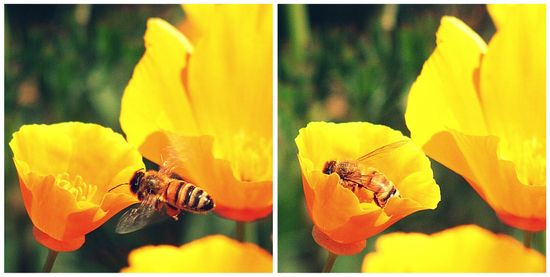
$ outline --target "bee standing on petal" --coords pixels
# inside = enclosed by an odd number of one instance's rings
[[[322,172],[328,175],[335,173],[340,177],[339,184],[357,194],[359,194],[361,189],[365,189],[374,193],[373,200],[379,207],[383,208],[391,197],[400,197],[399,192],[392,181],[387,178],[383,173],[372,167],[364,166],[369,160],[375,158],[379,155],[384,154],[409,142],[408,140],[402,140],[385,145],[374,150],[354,161],[344,161],[338,162],[335,160],[327,161],[324,166]]]

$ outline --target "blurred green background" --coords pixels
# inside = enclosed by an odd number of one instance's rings
[[[408,90],[435,46],[435,33],[442,15],[451,15],[460,18],[477,32],[488,42],[494,31],[494,26],[484,5],[278,5],[278,14],[278,188],[278,272],[320,272],[328,254],[313,241],[311,234],[312,224],[305,205],[296,147],[294,140],[299,130],[311,121],[331,121],[335,122],[366,121],[389,126],[411,136],[403,120]],[[432,160],[435,179],[440,186],[442,199],[436,210],[428,210],[415,213],[398,222],[381,234],[399,231],[432,233],[463,224],[475,224],[496,232],[508,233],[523,242],[523,233],[500,222],[493,211],[460,176]],[[352,256],[339,256],[331,272],[360,272],[362,260],[366,253],[372,251],[378,234],[367,241],[367,248],[359,254]],[[534,234],[533,247],[545,254],[545,232]]]
[[[119,125],[120,99],[134,68],[144,51],[143,39],[147,18],[160,17],[177,26],[185,16],[180,5],[5,5],[5,95],[5,127],[4,131],[5,167],[4,207],[5,213],[5,242],[4,263],[6,272],[32,272],[41,270],[47,255],[47,249],[36,242],[32,235],[32,224],[25,211],[12,159],[13,155],[8,145],[13,133],[25,124],[40,123],[48,124],[66,121],[80,121],[97,123],[122,133]],[[235,222],[212,215],[202,216],[186,214],[177,223],[169,219],[163,222],[127,235],[119,235],[113,232],[120,213],[102,226],[89,234],[83,247],[76,251],[59,254],[53,268],[53,272],[117,272],[127,265],[127,254],[131,250],[144,245],[168,244],[179,245],[210,234],[224,234],[231,237],[235,237]],[[246,225],[246,241],[258,243],[262,248],[272,252],[272,216]],[[147,168],[155,168],[154,164],[148,163]]]

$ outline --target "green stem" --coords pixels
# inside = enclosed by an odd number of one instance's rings
[[[287,14],[287,26],[289,33],[289,39],[291,46],[292,52],[295,59],[299,62],[303,61],[304,55],[309,41],[310,33],[308,20],[307,7],[302,4],[296,4],[292,5],[287,5],[285,6]]]
[[[331,272],[333,266],[338,255],[333,253],[329,251],[329,255],[326,261],[322,271],[323,273],[327,273]]]
[[[534,233],[529,231],[523,231],[524,239],[523,237],[524,246],[528,248],[530,248]]]
[[[42,272],[51,272],[52,268],[58,254],[58,252],[50,249],[47,250],[49,250],[47,258],[43,268]]]
[[[236,239],[241,242],[244,242],[245,240],[246,231],[245,228],[245,222],[236,221]]]

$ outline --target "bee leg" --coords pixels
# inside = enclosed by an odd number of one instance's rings
[[[373,199],[377,206],[378,206],[382,208],[385,206],[385,203],[383,203],[379,202],[378,198],[375,196],[374,195]]]
[[[181,211],[182,210],[180,210],[176,208],[171,205],[166,205],[166,213],[175,220],[177,221],[179,219],[178,216]]]

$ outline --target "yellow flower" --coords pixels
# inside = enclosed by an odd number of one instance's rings
[[[385,126],[362,122],[336,124],[323,122],[313,122],[300,130],[296,142],[299,151],[298,156],[302,172],[303,187],[308,211],[314,224],[313,235],[316,242],[333,253],[341,255],[351,255],[360,252],[365,246],[366,239],[384,230],[403,217],[420,210],[435,209],[440,199],[439,186],[435,183],[428,158],[413,143],[409,143],[368,161],[365,165],[373,167],[380,171],[393,183],[400,193],[401,197],[392,197],[382,209],[372,201],[372,195],[359,197],[350,190],[339,184],[340,177],[336,174],[327,175],[322,172],[325,163],[330,160],[345,161],[354,160],[380,147],[394,142],[408,139],[399,132]]]
[[[362,267],[362,272],[545,272],[545,257],[533,249],[527,248],[513,238],[502,234],[494,234],[484,229],[474,225],[464,225],[430,235],[419,233],[393,233],[380,236],[376,242],[376,251],[365,256]]]
[[[235,273],[266,272],[272,272],[272,256],[268,252],[254,244],[250,243],[244,243],[233,240],[221,235],[211,235],[191,242],[178,247],[168,245],[146,246],[133,250],[129,255],[129,266],[122,269],[122,272],[191,272],[216,273],[231,272]]]
[[[114,215],[137,200],[128,192],[106,192],[111,188],[129,180],[135,170],[143,167],[142,159],[138,152],[125,141],[123,137],[109,129],[98,125],[75,122],[67,122],[50,125],[25,125],[15,132],[9,144],[14,154],[13,158],[19,177],[20,186],[26,210],[34,226],[33,233],[37,241],[54,251],[72,251],[81,247],[85,240],[85,235],[100,226]]]
[[[529,231],[539,231],[546,228],[546,124],[545,119],[546,105],[546,34],[545,5],[489,5],[489,11],[498,29],[488,45],[473,31],[457,18],[443,16],[437,35],[437,47],[425,64],[420,75],[410,90],[405,118],[413,140],[431,157],[464,177],[487,203],[494,209],[501,220],[509,225]]]
[[[145,39],[146,52],[138,64],[123,96],[120,121],[129,142],[137,146],[144,156],[160,165],[164,158],[176,155],[179,161],[176,170],[180,175],[209,192],[216,201],[216,212],[221,216],[240,221],[250,221],[270,215],[272,208],[272,14],[271,5],[192,5],[184,7],[191,26],[196,26],[192,45],[186,37],[175,28],[161,19],[149,19]]]

